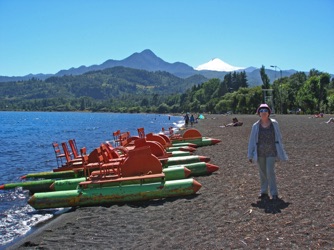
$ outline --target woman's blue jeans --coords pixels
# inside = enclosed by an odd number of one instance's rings
[[[261,194],[268,194],[268,186],[270,191],[271,196],[278,195],[277,187],[276,182],[275,165],[275,161],[276,157],[258,157],[258,163],[260,179],[261,190]]]

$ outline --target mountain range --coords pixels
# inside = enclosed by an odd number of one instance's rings
[[[169,63],[157,56],[150,50],[147,49],[139,53],[134,53],[128,57],[122,60],[108,60],[99,65],[83,66],[76,68],[65,69],[61,70],[55,74],[37,74],[35,75],[31,74],[24,76],[15,76],[11,77],[7,76],[0,76],[0,82],[18,81],[27,80],[33,78],[44,80],[52,76],[79,75],[86,73],[86,72],[102,70],[119,66],[150,71],[165,71],[181,78],[187,78],[196,75],[202,75],[207,79],[216,78],[223,79],[226,74],[232,71],[246,71],[249,86],[254,86],[261,85],[262,83],[259,71],[261,69],[254,67],[249,67],[243,68],[230,65],[217,58],[211,60],[207,63],[201,65],[194,69],[193,67],[181,62]],[[280,73],[270,69],[265,69],[268,76],[272,81],[280,77]],[[289,76],[298,71],[294,70],[282,70],[282,77]]]

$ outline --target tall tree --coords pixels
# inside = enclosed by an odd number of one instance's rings
[[[240,72],[239,77],[239,87],[246,88],[248,88],[247,76],[245,71],[241,71],[243,72]]]
[[[261,79],[263,84],[262,87],[262,89],[270,89],[270,80],[268,76],[265,72],[265,68],[262,64],[262,66],[260,70]]]
[[[319,94],[317,98],[318,100],[318,108],[320,111],[320,107],[321,103],[326,104],[327,100],[327,91],[326,91],[329,85],[330,81],[330,75],[328,74],[322,73],[319,77]]]

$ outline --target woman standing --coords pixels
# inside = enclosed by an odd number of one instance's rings
[[[249,140],[248,149],[248,158],[250,162],[256,161],[258,165],[259,169],[260,183],[260,199],[268,199],[268,187],[273,200],[278,200],[278,192],[276,183],[275,166],[275,160],[278,159],[284,161],[289,159],[284,149],[282,142],[282,138],[278,122],[275,120],[270,118],[271,110],[267,104],[262,104],[257,108],[257,113],[260,117],[260,120],[253,124]]]

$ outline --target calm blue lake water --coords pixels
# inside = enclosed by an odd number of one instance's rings
[[[168,128],[183,120],[182,116],[172,116],[152,114],[125,114],[103,113],[83,113],[41,112],[0,112],[0,184],[20,182],[20,177],[28,173],[46,171],[50,171],[57,166],[54,152],[51,144],[55,141],[59,143],[67,141],[75,138],[78,148],[86,147],[88,152],[99,146],[101,142],[113,140],[112,133],[117,130],[124,132],[128,131],[133,135],[137,135],[137,128],[144,127],[146,133],[152,132],[156,133],[160,132],[162,127]],[[27,233],[34,226],[41,222],[49,219],[64,211],[61,209],[57,209],[38,211],[26,204],[30,193],[19,188],[12,190],[0,190],[0,248]]]

